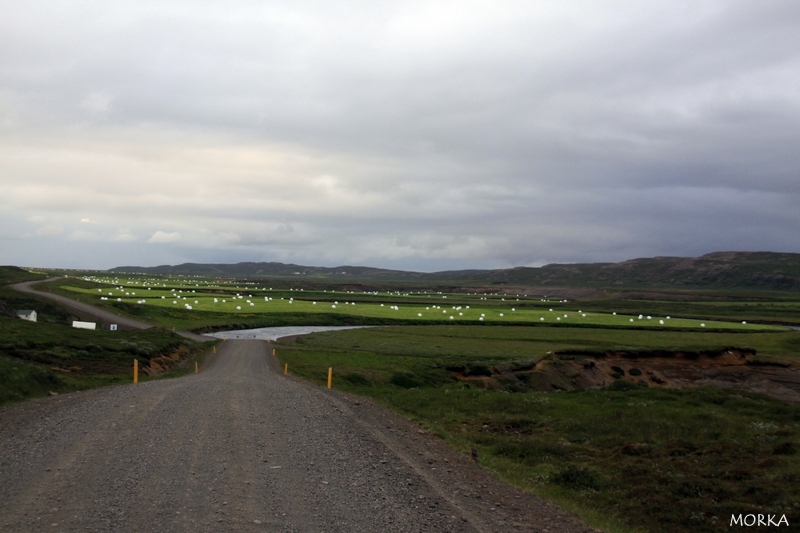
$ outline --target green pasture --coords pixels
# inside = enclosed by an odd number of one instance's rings
[[[585,309],[600,312],[611,309],[620,313],[654,315],[679,314],[685,317],[695,317],[702,320],[737,321],[746,320],[750,322],[793,325],[800,326],[800,294],[791,292],[779,293],[769,292],[755,293],[730,291],[726,293],[714,292],[688,293],[677,299],[675,294],[667,293],[660,294],[661,299],[656,299],[653,295],[646,298],[615,299],[611,300],[599,299],[590,300],[582,303]]]
[[[480,463],[515,485],[557,501],[560,505],[577,512],[588,522],[607,531],[702,532],[727,530],[731,513],[785,513],[792,524],[800,520],[800,407],[753,394],[711,389],[676,389],[648,388],[620,382],[610,388],[567,392],[521,392],[517,389],[485,389],[475,382],[460,381],[447,368],[458,367],[467,375],[483,376],[490,369],[514,371],[530,369],[549,352],[572,350],[595,352],[613,349],[711,350],[729,346],[756,348],[759,358],[791,361],[800,356],[800,331],[661,331],[590,328],[437,325],[370,328],[307,335],[276,347],[279,362],[288,364],[289,373],[325,386],[328,367],[333,367],[333,388],[371,397],[426,427],[464,453],[477,449]]]
[[[565,326],[628,327],[655,329],[717,329],[750,331],[775,330],[774,326],[727,321],[704,320],[674,317],[669,315],[624,314],[596,312],[575,308],[565,308],[565,302],[560,301],[558,306],[536,299],[455,294],[450,295],[430,294],[392,293],[304,292],[255,288],[245,289],[216,285],[194,286],[173,284],[169,287],[148,286],[119,283],[88,287],[61,284],[61,289],[74,295],[81,295],[83,300],[99,305],[126,306],[131,314],[140,315],[139,311],[132,310],[129,306],[164,308],[187,313],[208,313],[232,315],[232,321],[238,315],[278,315],[287,313],[360,318],[368,320],[446,324],[556,324]]]

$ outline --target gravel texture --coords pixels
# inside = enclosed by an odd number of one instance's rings
[[[0,532],[116,531],[134,532],[245,531],[395,532],[499,531],[587,532],[592,530],[550,504],[500,482],[465,455],[452,450],[411,423],[368,400],[313,386],[282,374],[267,342],[258,340],[226,340],[199,373],[182,378],[104,388],[36,400],[0,410]]]

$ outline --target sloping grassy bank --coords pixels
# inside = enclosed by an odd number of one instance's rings
[[[131,381],[133,360],[137,359],[141,367],[140,380],[152,379],[147,373],[151,368],[154,375],[173,375],[193,369],[193,362],[201,359],[211,345],[197,343],[160,328],[132,331],[86,330],[71,328],[73,316],[50,300],[18,292],[5,285],[0,285],[0,301],[6,313],[0,317],[0,405],[16,402],[53,393],[61,393],[87,389],[92,387]],[[0,283],[14,283],[45,277],[14,267],[0,267]],[[35,323],[17,318],[14,313],[20,309],[36,309],[39,320]]]
[[[150,379],[147,372],[152,367],[158,375],[168,370],[193,368],[193,363],[208,347],[181,337],[170,331],[157,328],[131,331],[82,330],[59,324],[33,323],[14,318],[0,317],[0,405],[45,395],[51,392],[61,393],[87,389],[92,387],[131,381],[133,360],[138,359],[141,370],[140,380]]]

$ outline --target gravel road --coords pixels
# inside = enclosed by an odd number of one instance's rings
[[[318,387],[282,375],[266,340],[227,340],[198,373],[182,378],[104,388],[36,400],[0,410],[0,532],[112,531],[117,532],[272,531],[389,532],[490,531],[587,532],[591,530],[548,503],[507,486],[470,460],[409,422],[370,401]]]

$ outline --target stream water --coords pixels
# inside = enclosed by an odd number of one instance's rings
[[[208,336],[224,339],[250,339],[275,340],[283,337],[308,334],[317,332],[332,331],[361,328],[370,326],[285,326],[283,327],[269,327],[250,329],[222,331],[206,334]]]

